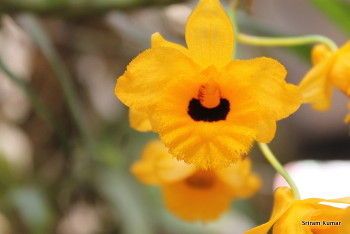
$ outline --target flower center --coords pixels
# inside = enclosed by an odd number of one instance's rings
[[[214,83],[207,83],[200,86],[198,94],[198,99],[193,98],[189,103],[188,109],[188,113],[193,120],[198,121],[213,122],[221,120],[225,120],[228,113],[230,109],[230,104],[228,100],[221,97],[219,87]]]
[[[186,184],[191,187],[197,189],[207,189],[213,186],[215,182],[215,174],[211,172],[201,171],[199,171],[197,172],[185,180]]]
[[[208,83],[201,85],[201,86],[199,90],[198,97],[198,98],[200,101],[200,103],[203,107],[208,108],[212,108],[217,107],[220,103],[220,93],[219,89],[217,85],[213,83]]]

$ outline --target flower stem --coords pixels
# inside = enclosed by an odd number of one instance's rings
[[[237,36],[238,41],[245,44],[263,46],[293,46],[309,44],[320,43],[325,44],[330,50],[334,52],[338,49],[337,45],[330,39],[324,36],[318,35],[307,35],[303,36],[287,37],[263,37],[248,35],[243,33],[239,33]]]
[[[294,199],[299,200],[300,200],[300,195],[298,189],[296,185],[290,176],[280,163],[272,152],[269,147],[266,143],[258,143],[258,145],[265,157],[275,169],[287,182],[290,186],[293,192]]]

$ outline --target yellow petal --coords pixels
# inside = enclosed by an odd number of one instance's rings
[[[329,109],[331,105],[331,99],[333,92],[333,88],[330,82],[326,82],[324,85],[323,89],[323,93],[322,96],[319,96],[319,100],[316,102],[312,104],[312,108],[319,111],[325,111]]]
[[[339,226],[335,225],[327,226],[328,225],[313,226],[309,227],[312,233],[322,234],[335,233],[341,233],[345,234],[350,232],[345,232],[345,230],[350,230],[348,225],[346,226],[347,221],[345,221],[348,216],[350,219],[350,208],[345,209],[332,206],[331,202],[332,203],[337,203],[350,204],[350,197],[344,197],[346,198],[334,199],[328,199],[330,200],[322,199],[308,199],[301,201],[301,202],[313,207],[312,208],[316,211],[313,211],[312,216],[310,219],[312,221],[339,221],[343,223]],[[319,204],[322,202],[327,202],[327,204]],[[303,215],[299,211],[299,217]]]
[[[331,68],[333,61],[334,56],[331,57],[321,62],[312,68],[304,77],[299,85],[301,94],[302,94],[303,102],[308,103],[312,103],[314,108],[317,110],[324,111],[329,109],[330,105],[331,91],[331,87],[328,78],[329,72]]]
[[[160,183],[159,179],[155,173],[154,171],[154,167],[152,164],[146,163],[142,161],[137,161],[132,165],[131,170],[132,174],[140,181],[145,184],[150,185],[159,185]]]
[[[267,233],[270,229],[279,219],[292,205],[293,203],[293,196],[292,192],[289,188],[285,187],[280,187],[275,191],[274,198],[274,206],[271,217],[269,221],[265,223],[246,232],[244,233],[247,234],[263,234]],[[292,232],[285,232],[288,233],[294,233]]]
[[[261,181],[258,176],[251,172],[251,160],[247,157],[233,164],[228,167],[215,171],[216,175],[225,183],[230,187],[235,196],[242,198],[247,198],[254,194],[261,186]]]
[[[344,123],[350,123],[350,114],[348,114],[345,116]],[[348,102],[348,111],[350,111],[350,102]]]
[[[350,96],[347,92],[350,88],[350,42],[347,42],[344,46],[339,49],[335,56],[334,63],[331,70],[329,77],[330,81],[334,86],[347,95]]]
[[[344,215],[345,209],[335,207],[328,205],[318,204],[314,204],[313,206],[314,210],[311,210],[312,214],[310,221],[319,221],[323,224],[324,220],[326,222],[340,222],[343,215]],[[333,225],[318,225],[316,226],[311,226],[307,227],[313,233],[321,234],[336,233],[341,229],[341,226]],[[298,216],[302,218],[300,218],[300,223],[303,218],[302,214],[299,213]]]
[[[243,178],[251,173],[251,162],[248,156],[246,156],[246,157],[229,166],[228,167],[217,170],[215,172],[220,179],[229,185],[233,187],[238,187],[241,185],[242,179],[240,178]]]
[[[350,232],[350,221],[349,223],[350,217],[350,207],[349,207],[344,210],[344,213],[340,221],[342,222],[342,225],[339,231],[338,230],[338,234],[349,234]]]
[[[246,184],[240,189],[236,191],[236,196],[240,198],[247,198],[251,196],[257,192],[261,187],[261,180],[259,176],[253,173],[246,177]]]
[[[141,159],[134,163],[131,168],[131,171],[137,179],[146,184],[151,185],[158,185],[160,182],[155,169],[155,163],[157,160],[164,152],[162,145],[159,141],[152,141],[146,145],[142,152]]]
[[[162,188],[164,196],[164,202],[168,209],[174,214],[180,218],[189,221],[200,221],[205,222],[216,219],[223,213],[229,209],[234,196],[229,187],[218,179],[212,171],[200,171],[188,179],[173,183],[168,183],[163,185]]]
[[[350,114],[347,114],[344,120],[345,123],[350,123]]]
[[[312,48],[311,55],[313,65],[316,65],[320,63],[331,56],[332,54],[331,49],[330,51],[329,47],[324,44],[318,44]]]
[[[234,37],[232,25],[229,18],[220,4],[218,0],[201,0],[190,16],[186,26],[186,41],[191,56],[196,62],[204,67],[214,65],[220,68],[227,64],[231,59],[233,51],[233,43]]]
[[[299,204],[294,203],[279,219],[275,224],[273,228],[273,233],[291,233],[310,234],[315,233],[310,230],[309,226],[303,225],[301,225],[303,220],[308,221],[312,221],[312,215],[315,210],[313,207],[305,203]]]
[[[339,226],[333,225],[323,225],[323,221],[340,221],[344,213],[345,209],[339,208],[331,205],[320,204],[320,202],[328,202],[328,203],[345,201],[349,199],[339,199],[329,200],[314,198],[309,199],[299,200],[294,202],[292,207],[284,214],[274,226],[274,233],[306,233],[304,234],[312,233],[323,234],[334,233],[338,233]],[[320,225],[301,225],[303,221],[320,222]]]
[[[257,141],[269,143],[274,137],[276,130],[276,120],[277,120],[287,117],[298,109],[301,103],[300,93],[297,87],[285,82],[286,70],[280,63],[272,59],[263,57],[250,60],[234,60],[224,69],[233,76],[246,81],[251,87],[250,92],[260,110],[259,114],[260,118],[258,130]]]
[[[166,40],[162,37],[160,33],[156,32],[158,33],[154,33],[151,37],[151,46],[152,48],[163,47],[168,47],[173,48],[181,52],[187,56],[189,57],[189,53],[188,49],[178,44],[170,42]]]
[[[345,123],[350,123],[350,114],[347,114],[344,120]],[[350,109],[350,103],[349,101],[347,105],[348,109],[349,111]]]
[[[130,108],[129,111],[129,119],[131,127],[139,131],[143,132],[150,131],[152,130],[151,126],[150,121],[147,114],[144,112],[140,112],[134,109]]]
[[[134,163],[131,170],[134,175],[142,182],[146,184],[155,185],[162,183],[166,183],[181,180],[189,176],[195,172],[196,168],[193,166],[177,160],[170,154],[169,154],[167,149],[161,141],[157,140],[156,141],[152,141],[146,145],[142,153],[142,157],[138,162]]]
[[[254,233],[259,234],[267,233],[273,224],[273,233],[279,234],[280,233],[291,233],[310,234],[315,233],[319,234],[338,233],[345,233],[339,231],[343,230],[341,226],[331,225],[323,225],[323,221],[342,221],[344,216],[346,217],[348,210],[336,207],[331,205],[321,204],[321,202],[334,203],[341,203],[350,204],[350,197],[329,200],[317,198],[313,198],[302,200],[293,200],[292,192],[289,188],[283,187],[285,188],[278,188],[275,194],[275,201],[272,216],[268,222],[253,229],[246,233],[250,234]],[[320,225],[304,223],[302,221],[320,222]]]
[[[196,167],[192,165],[186,163],[182,161],[180,161],[176,159],[166,150],[162,156],[162,157],[157,160],[155,168],[157,176],[162,183],[166,183],[178,181],[186,178],[193,174],[196,170]],[[162,142],[162,146],[165,150],[165,147]]]
[[[128,65],[127,70],[117,81],[115,92],[116,96],[125,104],[130,107],[142,112],[150,111],[150,109],[158,100],[159,93],[161,92],[164,85],[171,80],[177,79],[183,77],[190,77],[197,73],[198,66],[182,53],[175,49],[167,47],[160,47],[147,50],[139,55]]]
[[[246,80],[252,87],[251,94],[259,106],[263,114],[273,120],[278,120],[287,117],[298,109],[301,103],[301,97],[297,86],[285,82],[286,72],[284,66],[277,61],[270,58],[262,57],[249,60],[234,60],[224,69],[238,79]]]
[[[268,116],[267,118],[260,121],[259,124],[259,132],[256,138],[257,141],[259,142],[268,143],[274,138],[276,131],[276,121],[274,120],[268,119]]]

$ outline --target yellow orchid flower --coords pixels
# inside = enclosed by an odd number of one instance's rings
[[[349,207],[345,209],[336,207],[339,203],[346,204],[350,204],[350,197],[345,198],[328,200],[324,199],[313,198],[302,200],[294,200],[292,192],[288,187],[280,187],[275,192],[274,199],[274,206],[270,220],[267,222],[244,233],[247,234],[266,234],[273,225],[273,234],[309,234],[313,233],[320,234],[347,234],[350,229],[349,225],[350,209]]]
[[[229,167],[219,170],[202,170],[193,165],[188,164],[177,160],[169,154],[164,144],[160,141],[152,141],[145,147],[140,160],[133,164],[131,170],[134,175],[142,182],[149,185],[157,185],[161,186],[164,198],[164,203],[171,212],[180,218],[189,221],[202,221],[204,222],[216,219],[223,213],[229,209],[232,202],[235,197],[245,198],[250,196],[256,192],[260,187],[260,178],[250,171],[251,163],[248,157],[245,158]]]
[[[331,102],[332,91],[333,87],[337,88],[349,97],[350,95],[350,42],[348,42],[336,52],[332,52],[328,47],[323,44],[316,45],[312,51],[312,58],[313,68],[305,75],[300,84],[300,90],[302,94],[304,102],[311,103],[313,108],[317,110],[324,111],[329,109]],[[350,122],[350,114],[346,118],[345,122]]]
[[[193,163],[204,169],[222,168],[240,160],[241,156],[248,152],[254,140],[267,143],[273,139],[276,129],[276,121],[286,117],[297,110],[301,102],[298,87],[285,82],[286,70],[280,63],[273,59],[264,57],[247,60],[231,60],[234,44],[234,35],[231,22],[221,6],[218,0],[202,0],[194,10],[187,21],[186,30],[186,38],[187,48],[177,44],[167,41],[158,33],[153,34],[151,41],[152,47],[139,55],[128,65],[126,72],[117,80],[115,91],[116,96],[125,104],[130,107],[130,115],[132,126],[141,131],[152,130],[159,133],[161,139],[172,154],[176,157],[188,163]]]
[[[341,229],[338,232],[338,234],[346,234],[350,233],[350,221],[349,223],[350,217],[350,207],[346,208],[343,215],[341,219],[342,225]]]

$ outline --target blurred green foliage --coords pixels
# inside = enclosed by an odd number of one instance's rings
[[[344,0],[308,0],[331,20],[341,29],[349,35],[350,35],[350,3]]]
[[[113,10],[130,9],[138,8],[147,6],[162,5],[166,5],[171,3],[180,2],[179,0],[2,0],[0,4],[0,12],[7,13],[30,12],[39,14],[75,17],[83,17],[97,15]]]

